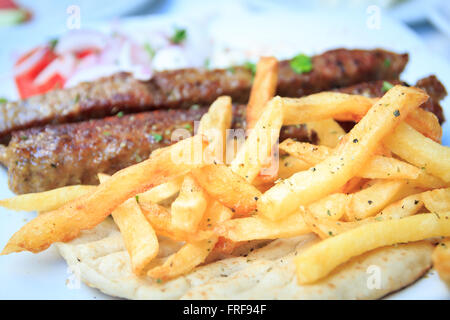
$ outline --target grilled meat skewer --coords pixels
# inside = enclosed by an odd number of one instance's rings
[[[158,72],[148,81],[140,81],[125,73],[121,73],[92,82],[84,83],[72,88],[51,91],[46,94],[15,102],[10,102],[0,105],[0,141],[6,144],[12,131],[50,124],[73,122],[113,115],[120,111],[132,113],[155,109],[187,108],[194,104],[209,105],[220,95],[230,95],[235,103],[247,103],[252,81],[252,71],[244,67],[235,67],[226,69],[207,70],[203,69],[186,69]],[[278,87],[277,94],[289,97],[297,97],[325,90],[352,85],[360,82],[381,79],[397,79],[408,61],[408,54],[398,54],[379,49],[373,50],[356,50],[336,49],[312,57],[312,71],[300,74],[295,72],[288,60],[281,61],[279,65]]]

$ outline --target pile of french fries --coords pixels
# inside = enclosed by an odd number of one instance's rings
[[[91,229],[111,215],[121,232],[135,274],[160,281],[171,279],[190,272],[216,253],[230,253],[246,241],[292,237],[313,232],[323,239],[295,259],[298,284],[309,284],[326,277],[338,266],[361,254],[380,247],[433,238],[438,243],[433,254],[434,265],[443,280],[450,282],[450,240],[443,237],[450,237],[450,148],[440,144],[442,131],[436,116],[418,107],[429,98],[421,89],[396,85],[379,99],[334,92],[324,92],[300,98],[274,97],[276,87],[278,62],[273,58],[262,58],[258,64],[247,112],[248,135],[242,144],[228,140],[232,120],[232,100],[228,97],[219,97],[202,118],[196,135],[154,152],[147,160],[124,169],[111,176],[99,174],[99,186],[71,186],[40,193],[23,195],[0,201],[0,205],[13,210],[34,210],[41,213],[12,236],[1,254],[24,251],[39,252],[56,242],[65,242],[76,238],[82,230]],[[288,139],[278,144],[281,126],[305,124],[319,136],[319,143],[315,145]],[[167,237],[184,243],[180,250],[164,260],[158,260],[159,237]],[[346,133],[335,120],[351,120],[357,123],[350,132]],[[235,156],[229,157],[229,150],[238,150]]]

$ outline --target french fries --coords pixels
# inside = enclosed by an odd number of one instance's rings
[[[429,97],[419,89],[396,86],[384,95],[367,113],[364,117],[344,138],[334,154],[312,168],[306,171],[299,172],[277,184],[262,195],[257,204],[258,213],[272,220],[280,219],[294,212],[298,206],[311,203],[331,193],[341,187],[361,170],[370,157],[379,142],[385,137],[406,117],[409,112],[423,103]]]
[[[184,179],[179,195],[171,204],[171,214],[172,224],[177,228],[189,232],[195,232],[203,216],[208,204],[208,196],[197,183],[189,173]]]
[[[156,279],[167,280],[189,272],[205,260],[214,247],[217,241],[217,237],[208,239],[197,242],[185,244],[181,249],[172,255],[160,266],[155,267],[149,270],[147,274],[150,277]]]
[[[13,210],[20,211],[33,211],[44,212],[54,210],[80,197],[93,192],[96,188],[96,186],[84,185],[76,185],[72,186],[68,186],[55,189],[49,191],[19,195],[11,198],[0,200],[0,206]]]
[[[405,181],[399,180],[388,180],[384,181],[377,181],[371,186],[358,192],[349,195],[349,200],[345,212],[346,220],[348,221],[361,220],[371,216],[373,216],[379,212],[389,204],[397,200],[398,200],[399,194],[406,183]]]
[[[198,152],[208,145],[202,136],[198,135],[181,141],[171,146],[156,156],[142,162],[119,171],[113,175],[104,183],[97,187],[95,191],[67,204],[60,208],[40,215],[28,223],[12,236],[3,250],[2,254],[24,251],[39,252],[49,247],[53,242],[66,242],[76,237],[81,230],[90,229],[104,220],[115,208],[128,199],[142,192],[186,173],[193,168],[203,166],[203,162],[191,161],[177,163],[173,161],[187,156],[192,159],[192,152],[196,147]],[[200,150],[197,149],[200,144]]]
[[[224,165],[209,165],[202,168],[192,170],[192,175],[199,185],[210,195],[224,205],[232,209],[237,215],[245,215],[256,209],[256,202],[261,195],[261,192],[255,187],[247,182],[246,180],[235,173],[228,167]]]
[[[372,179],[416,179],[421,173],[420,169],[407,163],[393,158],[375,155],[357,174],[357,176]],[[291,139],[287,139],[279,145],[279,149],[299,159],[308,163],[312,166],[324,160],[333,153],[333,150],[328,148],[325,146],[318,146],[307,143],[294,141]]]
[[[266,104],[275,94],[278,77],[278,61],[273,57],[262,57],[257,64],[256,72],[246,110],[246,125],[247,129],[253,129],[256,123],[264,111]]]
[[[308,129],[315,131],[318,137],[319,141],[318,145],[323,145],[328,147],[333,148],[337,146],[339,142],[341,137],[345,136],[345,132],[339,124],[335,120],[331,119],[327,119],[319,121],[313,121],[306,124]]]
[[[159,243],[154,230],[150,224],[145,218],[135,198],[132,198],[127,200],[116,208],[112,213],[112,216],[122,235],[125,245],[130,257],[133,272],[138,276],[142,274],[148,265],[156,256],[159,250]],[[100,174],[98,176],[101,184],[110,178],[108,175]]]
[[[231,98],[227,96],[221,96],[214,101],[207,113],[202,116],[199,126],[198,133],[207,137],[210,143],[205,151],[205,163],[223,163],[226,156],[226,152],[225,147],[227,139],[227,129],[231,128],[232,114],[232,109]]]
[[[316,121],[324,120],[329,118],[333,118],[338,120],[347,121],[358,120],[363,117],[377,100],[356,95],[352,95],[344,93],[334,92],[323,92],[299,98],[284,98],[284,118],[283,125],[292,125]]]
[[[272,239],[298,236],[310,232],[309,228],[304,221],[302,214],[298,212],[278,221],[273,221],[257,216],[234,219],[225,222],[218,227],[217,226],[216,232],[220,235],[235,242],[262,239]]]
[[[242,177],[250,183],[257,177],[263,167],[270,163],[273,147],[278,141],[279,135],[283,120],[283,99],[276,97],[268,102],[264,111],[256,123],[255,126],[231,163],[231,170]]]
[[[431,213],[426,214],[419,214],[401,219],[385,220],[379,222],[366,224],[338,235],[327,239],[313,246],[297,257],[295,260],[297,271],[298,284],[307,284],[318,280],[326,276],[338,266],[356,256],[377,248],[398,243],[403,243],[417,241],[438,236],[450,236],[450,213],[443,213],[439,216]]]
[[[439,144],[423,135],[406,123],[401,123],[393,133],[384,140],[384,142],[393,152],[406,161],[413,164],[428,173],[437,177],[448,183],[450,182],[450,148]]]
[[[172,197],[176,195],[180,190],[184,177],[180,176],[169,181],[165,183],[161,184],[142,193],[137,195],[139,202],[146,202],[159,203]]]

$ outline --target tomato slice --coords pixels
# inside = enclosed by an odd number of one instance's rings
[[[44,93],[56,87],[63,87],[65,80],[61,75],[55,75],[49,78],[48,81],[42,84],[35,84],[35,79],[57,56],[50,47],[45,46],[43,47],[38,47],[30,51],[21,57],[15,64],[15,82],[20,95],[22,99],[38,94]]]

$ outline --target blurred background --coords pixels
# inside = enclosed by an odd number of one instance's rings
[[[338,11],[359,12],[364,16],[373,15],[381,20],[386,16],[401,22],[416,34],[434,54],[442,57],[445,61],[450,62],[450,0],[319,0],[315,1],[299,0],[159,0],[98,0],[94,1],[82,0],[0,0],[0,37],[2,41],[0,52],[0,78],[4,87],[13,85],[4,83],[3,79],[13,79],[13,66],[25,58],[33,48],[50,43],[54,49],[57,40],[61,40],[56,47],[56,52],[61,59],[37,80],[45,82],[55,74],[64,78],[61,85],[70,86],[79,81],[83,81],[111,73],[119,69],[134,72],[135,76],[145,78],[151,76],[151,69],[164,69],[168,65],[177,67],[196,66],[207,64],[209,58],[203,54],[209,49],[195,41],[195,37],[190,37],[184,46],[174,47],[172,42],[169,47],[159,44],[137,40],[141,46],[136,50],[127,48],[135,46],[132,38],[108,40],[109,49],[101,57],[101,63],[95,62],[96,69],[102,72],[94,75],[90,70],[94,64],[91,50],[82,51],[79,57],[79,46],[104,47],[102,36],[97,34],[84,34],[81,42],[78,36],[60,37],[72,29],[87,29],[100,26],[119,24],[121,20],[132,17],[143,17],[147,15],[170,16],[187,16],[196,24],[206,19],[213,20],[222,14],[250,13],[254,14],[270,11],[293,13],[319,12],[324,16],[331,16]],[[138,26],[139,32],[132,31],[130,36],[137,37],[142,33],[148,38],[158,39],[158,35],[146,33]],[[67,71],[75,65],[85,69],[81,76],[74,76],[74,71]],[[76,60],[74,63],[71,55],[64,55],[64,51],[76,51]],[[42,88],[35,92],[25,92],[21,97],[44,92]],[[150,52],[152,64],[148,63],[143,51]],[[165,52],[159,59],[155,46]],[[216,57],[214,66],[221,66],[220,59]],[[129,50],[134,57],[123,58]],[[299,38],[308,30],[299,30]],[[189,45],[195,46],[198,50],[189,50]],[[227,63],[232,54],[227,52]],[[170,38],[171,34],[165,34],[165,39]],[[111,68],[112,60],[117,66]],[[189,30],[190,35],[197,33]],[[181,55],[179,48],[184,50]],[[3,91],[14,92],[8,89]],[[67,56],[72,59],[67,61]]]

